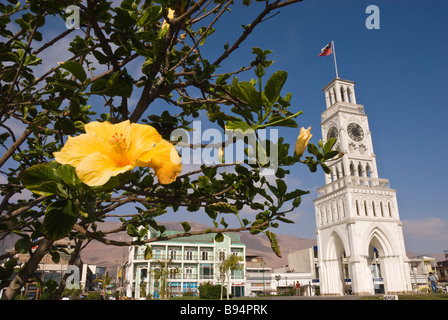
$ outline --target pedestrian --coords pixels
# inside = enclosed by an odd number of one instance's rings
[[[300,283],[301,282],[297,281],[295,286],[296,290],[295,296],[296,294],[296,296],[300,295]]]
[[[437,293],[437,284],[438,280],[437,276],[430,272],[428,278],[428,282],[430,285],[430,287],[434,293]]]

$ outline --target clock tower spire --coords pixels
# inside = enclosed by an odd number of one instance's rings
[[[389,180],[379,178],[368,119],[364,111],[364,106],[357,103],[354,86],[355,82],[336,78],[323,88],[327,108],[321,114],[322,139],[324,143],[333,136],[337,140],[334,148],[343,152],[343,156],[329,163],[330,173],[325,175],[325,186],[318,189],[318,197],[314,202],[315,206],[319,260],[320,289],[322,294],[344,294],[350,286],[354,294],[399,293],[411,291],[408,259],[406,255],[395,190],[389,188]]]

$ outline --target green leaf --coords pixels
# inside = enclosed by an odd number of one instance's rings
[[[277,240],[276,235],[268,230],[267,232],[266,230],[266,234],[271,244],[271,247],[274,252],[277,256],[281,258],[282,256],[281,257],[280,247]]]
[[[114,26],[118,29],[127,29],[134,25],[135,25],[136,21],[131,17],[128,11],[118,7],[119,8],[115,8],[116,14],[114,18]]]
[[[76,78],[82,82],[84,82],[86,80],[87,76],[85,71],[82,66],[79,62],[72,60],[74,61],[67,61],[62,64],[61,65],[62,68],[70,72]]]
[[[15,267],[18,265],[18,260],[16,259],[10,259],[6,261],[3,266],[0,266],[0,279],[1,281],[5,281],[11,277],[11,276],[14,272]]]
[[[301,203],[301,197],[298,197],[294,199],[293,202],[293,206],[294,208],[298,207]]]
[[[340,152],[336,150],[332,150],[327,153],[326,152],[323,159],[326,160],[331,159],[339,155],[340,153]]]
[[[66,197],[67,195],[61,183],[62,182],[56,170],[48,165],[35,165],[23,171],[21,178],[22,184],[29,190],[37,194],[45,196],[56,194]]]
[[[268,183],[267,184],[267,185],[269,189],[272,193],[278,197],[279,196],[279,192],[277,188]]]
[[[332,148],[336,142],[337,139],[335,138],[330,138],[325,144],[323,148],[323,153],[325,154],[329,152]]]
[[[269,126],[280,126],[293,128],[297,128],[298,126],[297,122],[290,116],[286,117],[281,116],[283,115],[278,114],[274,114],[269,117],[267,125],[263,125],[262,127]]]
[[[181,224],[183,228],[185,233],[189,232],[191,229],[191,227],[188,222],[181,222]]]
[[[279,194],[279,196],[281,196],[285,195],[287,188],[286,184],[283,180],[279,179],[276,180],[277,185],[277,189]]]
[[[270,77],[265,86],[265,90],[264,90],[266,98],[270,101],[271,104],[275,103],[279,98],[280,93],[286,81],[288,75],[286,71],[277,71]]]
[[[70,199],[62,199],[54,202],[48,206],[45,215],[42,226],[42,230],[46,238],[50,240],[58,240],[63,238],[67,236],[73,227],[77,219],[77,208]]]
[[[224,235],[222,233],[218,233],[217,235],[216,233],[215,240],[217,242],[223,242],[224,240]]]
[[[243,132],[244,133],[253,133],[257,128],[257,126],[253,125],[251,126],[247,123],[244,121],[240,119],[236,119],[238,120],[231,120],[226,122],[225,129],[228,130],[238,130]]]
[[[15,243],[14,248],[17,251],[22,254],[29,253],[29,251],[31,247],[30,239],[28,238],[21,238]]]
[[[143,27],[154,22],[154,21],[159,20],[162,16],[162,7],[158,6],[154,6],[156,7],[147,7],[141,16],[137,21],[137,25],[140,27]]]
[[[277,217],[277,220],[281,221],[285,223],[292,224],[295,222],[288,219],[281,217]]]
[[[52,258],[52,261],[56,264],[58,264],[60,261],[60,254],[58,252],[54,251],[51,251],[49,252]]]
[[[146,246],[144,254],[144,260],[148,260],[152,258],[152,250],[151,246],[147,245],[149,246]]]
[[[27,66],[37,65],[42,63],[42,58],[34,56],[35,55],[31,55],[27,56],[24,62],[24,65]]]
[[[19,61],[19,59],[16,54],[15,54],[11,52],[0,52],[0,61],[9,61],[18,63]]]
[[[78,177],[76,173],[76,171],[74,167],[70,165],[61,165],[61,166],[57,168],[57,174],[58,172],[60,178],[69,186],[73,188],[78,187],[82,182]]]
[[[249,82],[238,82],[240,83],[235,83],[231,90],[232,94],[241,100],[247,103],[253,111],[257,112],[261,109],[262,105],[262,101],[260,93],[256,90],[253,84]]]
[[[225,227],[223,228],[227,228],[228,226],[228,225],[225,221],[224,216],[221,220],[221,224]]]
[[[299,190],[301,189],[297,189],[293,191],[286,194],[285,196],[285,200],[287,201],[292,199],[295,198],[299,197],[306,194],[309,194],[309,191]]]
[[[319,151],[318,147],[313,144],[309,143],[307,148],[309,153],[314,155],[316,156],[320,155],[320,151]]]

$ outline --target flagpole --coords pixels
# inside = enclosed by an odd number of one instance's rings
[[[335,48],[334,45],[334,41],[332,41],[332,49],[334,58],[335,68],[336,74],[336,78],[339,78],[338,73],[336,58]]]

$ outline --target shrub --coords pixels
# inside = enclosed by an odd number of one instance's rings
[[[200,299],[220,299],[221,295],[221,285],[213,285],[209,282],[208,282],[199,286],[199,295]],[[227,288],[223,287],[223,296],[226,296],[226,289]]]

